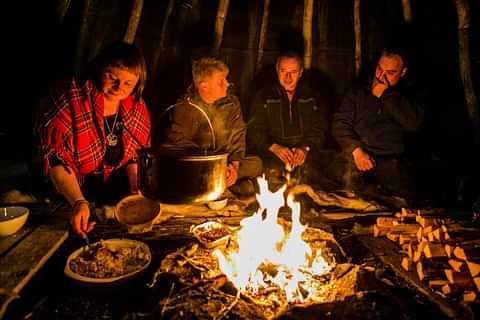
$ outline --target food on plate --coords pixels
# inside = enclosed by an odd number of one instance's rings
[[[69,267],[75,273],[85,277],[101,279],[118,277],[132,273],[144,267],[150,260],[150,254],[142,245],[132,246],[117,246],[111,245],[106,241],[102,241],[86,246],[78,256],[70,260]]]
[[[191,231],[198,240],[203,244],[208,246],[210,245],[214,246],[219,244],[226,243],[231,232],[228,226],[218,222],[213,221],[209,221],[191,228]]]

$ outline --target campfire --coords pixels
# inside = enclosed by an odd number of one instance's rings
[[[284,293],[288,303],[301,303],[314,299],[316,278],[330,271],[331,267],[321,255],[321,249],[314,250],[300,237],[305,229],[300,220],[300,203],[296,202],[289,195],[287,202],[288,206],[291,210],[291,228],[287,230],[277,222],[279,209],[284,205],[284,194],[286,185],[274,193],[269,192],[267,181],[263,178],[258,178],[260,193],[256,195],[260,207],[255,214],[241,221],[241,227],[236,236],[236,245],[228,247],[226,250],[218,249],[213,253],[218,259],[220,269],[236,287],[242,293],[255,297],[272,288],[278,288]]]
[[[259,207],[256,213],[242,220],[226,244],[213,248],[195,243],[187,245],[165,257],[150,286],[154,287],[161,275],[167,275],[169,279],[173,278],[168,295],[159,302],[155,312],[156,318],[165,319],[181,319],[185,318],[210,319],[230,318],[245,319],[273,319],[288,311],[292,307],[307,307],[314,304],[338,301],[355,294],[355,288],[358,266],[337,263],[337,258],[341,252],[332,234],[320,229],[306,226],[300,223],[301,205],[290,196],[285,200],[286,186],[273,193],[269,191],[266,179],[259,179],[260,192],[257,196]],[[281,208],[285,210],[285,202],[289,209],[284,211],[290,214],[291,219],[284,219]]]

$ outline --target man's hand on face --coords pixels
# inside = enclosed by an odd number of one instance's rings
[[[294,165],[294,153],[287,147],[282,146],[275,143],[268,149],[277,156],[285,165],[290,165],[293,169]]]
[[[353,158],[356,166],[359,171],[366,171],[370,170],[374,168],[374,162],[372,158],[365,152],[359,147],[357,147],[352,153]]]
[[[372,94],[378,98],[380,98],[383,94],[384,91],[390,87],[390,84],[385,74],[384,74],[382,78],[382,79],[375,78],[372,87]]]

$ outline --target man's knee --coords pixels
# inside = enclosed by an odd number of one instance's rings
[[[247,156],[241,160],[238,175],[239,178],[249,177],[250,178],[258,177],[258,176],[262,175],[263,169],[263,164],[261,158],[257,156]]]

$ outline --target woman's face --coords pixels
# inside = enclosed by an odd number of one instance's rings
[[[132,73],[126,69],[115,67],[107,67],[102,74],[102,91],[106,99],[112,101],[117,101],[122,100],[128,97],[132,93],[135,88],[137,84],[139,79],[139,75]]]

